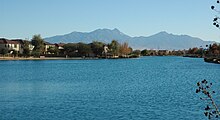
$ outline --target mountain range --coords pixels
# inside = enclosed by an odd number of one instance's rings
[[[158,49],[175,50],[179,50],[188,49],[194,47],[204,47],[207,45],[215,43],[214,41],[205,41],[199,38],[188,36],[190,35],[176,35],[168,33],[164,31],[147,37],[142,36],[138,37],[132,37],[125,34],[115,28],[116,29],[110,30],[112,29],[98,29],[94,31],[90,32],[74,32],[67,34],[63,35],[59,35],[51,37],[45,38],[46,41],[53,43],[77,43],[79,42],[90,43],[94,41],[100,41],[105,43],[109,43],[113,40],[117,40],[120,43],[124,42],[128,42],[131,47],[135,49]]]

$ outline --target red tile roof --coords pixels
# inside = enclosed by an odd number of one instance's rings
[[[57,44],[56,42],[56,46],[61,47],[62,47],[66,44],[65,43],[61,43]]]
[[[14,41],[18,43],[19,44],[24,44],[24,40],[20,39],[14,39],[10,41]]]
[[[4,38],[0,38],[0,44],[20,44],[20,42],[16,40],[8,40]]]
[[[9,44],[20,44],[18,43],[20,42],[16,41],[7,40],[6,43]]]
[[[0,44],[6,44],[6,41],[8,41],[4,38],[0,38]]]
[[[55,44],[47,42],[44,42],[45,45],[55,45]]]

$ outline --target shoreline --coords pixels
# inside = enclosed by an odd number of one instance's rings
[[[117,58],[113,57],[106,57],[108,58],[102,57],[66,57],[68,58],[64,57],[37,57],[39,58],[33,57],[26,57],[28,58],[24,57],[0,57],[0,61],[8,61],[12,60],[10,61],[17,60],[92,60],[107,59],[125,59],[134,58],[138,58],[136,57],[126,57],[122,58],[118,57]]]
[[[43,60],[93,60],[108,59],[130,59],[128,58],[106,58],[90,57],[73,57],[69,58],[61,57],[46,57],[40,58],[30,57],[24,58],[26,57],[0,57],[0,61],[23,61],[28,60],[26,61]],[[204,59],[204,62],[218,64],[220,64],[220,59],[218,58],[202,58]],[[181,57],[197,58],[201,58],[203,57],[195,57],[183,56]]]
[[[75,57],[71,58],[57,57],[50,57],[38,58],[30,57],[26,58],[20,57],[0,57],[0,61],[8,61],[13,60],[11,61],[16,60],[91,60],[89,59],[93,60],[100,59],[98,58],[89,58]]]
[[[34,60],[94,60],[109,59],[125,59],[140,58],[138,57],[129,57],[123,58],[117,57],[119,58],[114,58],[108,57],[110,58],[98,57],[71,57],[67,58],[63,57],[44,57],[40,58],[39,56],[39,58],[31,57],[26,57],[28,58],[22,57],[0,57],[0,61],[17,61],[22,60],[20,61],[25,60],[31,60],[29,61]]]

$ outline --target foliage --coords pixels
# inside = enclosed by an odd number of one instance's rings
[[[101,42],[95,41],[94,40],[91,44],[91,48],[93,53],[97,56],[101,56],[103,52],[104,48],[104,46],[105,44]]]
[[[124,44],[120,44],[120,46],[119,51],[121,55],[127,55],[131,53],[132,51],[128,45],[128,43],[126,42],[122,43]]]
[[[77,57],[90,56],[90,55],[92,52],[91,46],[89,44],[81,43],[70,43],[65,45],[64,46],[64,50],[66,54],[67,55],[71,57]]]
[[[202,100],[208,101],[207,102],[208,105],[206,106],[204,110],[205,110],[204,115],[210,119],[214,117],[216,118],[220,117],[220,113],[218,108],[213,98],[213,94],[216,94],[214,93],[216,92],[211,90],[212,83],[208,83],[208,81],[206,80],[202,80],[202,81],[197,83],[198,89],[196,89],[196,93],[202,93],[204,97],[199,98]]]
[[[42,55],[42,51],[38,50],[34,50],[33,49],[32,54],[34,57],[40,57],[38,56]]]
[[[206,49],[194,47],[195,48],[190,48],[187,52],[187,54],[199,56],[201,56],[205,55],[205,57],[212,57],[216,58],[220,57],[220,44],[215,43],[211,45],[210,43],[209,47],[207,44],[206,48],[207,47]]]
[[[34,35],[31,41],[32,45],[34,45],[33,53],[32,53],[35,57],[39,57],[42,53],[43,55],[44,49],[44,41],[41,37],[40,35]]]
[[[105,43],[100,42],[96,41],[91,42],[93,43],[88,44],[82,43],[73,43],[65,44],[64,47],[65,54],[71,57],[77,57],[75,56],[82,57],[92,57],[90,56],[105,57],[110,56],[129,57],[126,55],[128,55],[132,52],[132,48],[128,46],[128,43],[119,44],[116,40],[111,40],[113,41],[109,44],[108,45],[108,50],[106,54],[103,54],[104,52]]]
[[[220,17],[216,16],[215,16],[213,20],[213,25],[217,27],[218,29],[220,27],[219,24],[220,20],[219,22],[220,18]],[[218,11],[214,5],[210,7],[212,8],[211,9],[218,13],[219,14],[220,13],[219,10]],[[219,0],[217,0],[217,4],[219,4],[220,3]]]
[[[30,56],[30,51],[29,46],[29,44],[30,46],[29,41],[24,41],[23,52],[23,56],[27,57]]]
[[[67,43],[69,44],[65,44],[64,47],[65,54],[71,57],[75,57],[78,56],[78,47],[77,43]]]
[[[9,51],[8,48],[4,48],[0,49],[0,54],[6,55]]]
[[[52,47],[50,46],[47,50],[47,52],[58,55],[59,53],[59,49],[56,47]]]
[[[188,54],[194,54],[201,55],[202,57],[203,52],[203,48],[199,48],[195,47],[194,48],[190,48],[188,51]]]
[[[204,115],[209,119],[214,118],[218,118],[220,115],[220,113],[218,107],[215,102],[213,98],[213,94],[216,94],[214,93],[216,92],[211,90],[212,84],[213,83],[208,83],[208,81],[204,79],[205,80],[201,80],[203,81],[197,83],[197,85],[198,89],[196,89],[196,93],[202,93],[204,97],[199,98],[207,102],[207,104],[204,110],[205,110]],[[213,45],[209,45],[209,49],[207,50],[205,50],[205,55],[211,55],[212,57],[218,55],[219,57],[220,51],[220,45],[219,45],[215,43]],[[220,19],[217,15],[213,20],[213,25],[217,27],[218,29],[219,27],[219,19]],[[215,9],[215,6],[211,6],[211,9],[219,13],[219,11]],[[220,2],[219,0],[217,0],[217,4],[219,4]],[[208,47],[208,45],[205,46]]]
[[[149,54],[149,51],[146,49],[145,49],[141,51],[141,55],[145,56]]]
[[[119,55],[120,44],[117,42],[119,41],[113,40],[112,41],[109,45],[110,53],[114,55],[112,56],[116,56]]]
[[[213,43],[215,44],[209,46],[209,48],[208,53],[212,55],[220,55],[220,44],[218,45],[217,43]]]
[[[137,55],[139,55],[137,56],[141,55],[141,51],[139,50],[135,50],[131,53]]]
[[[90,56],[90,55],[92,52],[91,46],[88,44],[82,43],[78,43],[78,53],[82,56]]]

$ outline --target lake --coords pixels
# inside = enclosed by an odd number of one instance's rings
[[[0,119],[3,120],[87,120],[144,120],[149,119],[168,120],[175,119],[194,120],[204,119],[203,110],[205,106],[199,95],[195,93],[197,82],[206,79],[212,82],[217,93],[220,94],[220,79],[220,65],[216,64],[205,63],[203,59],[176,57],[143,57],[136,59],[125,59],[77,60],[52,60],[20,61],[0,61]]]

